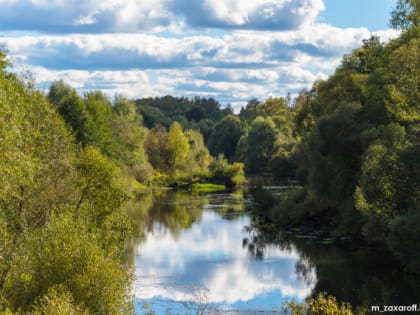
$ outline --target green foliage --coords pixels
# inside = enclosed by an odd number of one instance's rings
[[[230,110],[222,110],[219,103],[214,98],[203,98],[197,97],[190,99],[183,97],[175,97],[168,95],[163,97],[145,98],[136,100],[137,110],[141,113],[144,118],[144,123],[146,127],[153,128],[159,124],[168,127],[175,121],[180,122],[184,128],[192,128],[196,124],[209,126],[209,120],[211,126],[215,122],[221,120],[223,116],[231,114]],[[200,130],[207,140],[208,134],[200,126]]]
[[[147,128],[152,128],[158,125],[162,125],[168,127],[170,124],[170,119],[164,115],[160,109],[146,105],[138,107],[138,111],[140,115],[141,114],[144,119],[144,123]]]
[[[129,298],[129,272],[114,258],[107,256],[105,251],[101,248],[100,243],[96,234],[89,232],[89,227],[80,220],[74,220],[69,214],[56,216],[51,216],[45,227],[26,233],[12,260],[11,267],[5,281],[3,290],[12,309],[22,308],[28,311],[35,302],[46,294],[51,295],[51,288],[60,286],[70,293],[75,305],[87,310],[92,314],[121,314],[130,309]],[[64,299],[62,307],[71,307]]]
[[[48,315],[52,314],[75,315],[86,315],[90,314],[86,311],[84,311],[79,307],[75,306],[71,294],[64,288],[59,286],[49,289],[46,295],[39,299],[35,305],[33,312],[30,314],[37,315]]]
[[[360,183],[355,192],[355,200],[357,209],[362,212],[367,219],[364,231],[369,241],[385,242],[387,235],[390,231],[390,225],[394,219],[400,215],[404,215],[408,212],[417,210],[420,200],[419,163],[416,157],[419,153],[418,145],[406,144],[404,129],[397,126],[389,125],[386,131],[393,130],[394,142],[383,144],[373,144],[368,149],[362,165],[362,174],[360,178]],[[398,136],[398,128],[400,132]]]
[[[42,95],[15,77],[6,77],[4,73],[0,73],[0,151],[2,156],[0,160],[0,199],[1,213],[13,230],[22,232],[26,228],[39,226],[44,223],[48,215],[54,208],[71,202],[75,196],[73,183],[74,169],[73,164],[75,156],[71,137],[68,133],[63,122],[51,106],[47,103]]]
[[[168,145],[171,152],[172,157],[170,162],[171,166],[175,167],[183,162],[187,156],[190,148],[189,141],[187,137],[184,133],[181,126],[177,121],[171,124],[168,134]]]
[[[396,8],[392,11],[391,16],[391,23],[390,21],[391,26],[397,29],[401,29],[405,30],[413,26],[418,26],[418,22],[420,13],[420,6],[417,0],[398,0],[397,3]]]
[[[383,45],[379,42],[379,37],[375,36],[371,36],[371,38],[363,40],[363,44],[362,47],[356,49],[349,55],[345,55],[343,59],[342,68],[344,70],[355,70],[359,74],[370,74],[377,68],[380,63],[380,57],[383,52]]]
[[[391,113],[395,120],[404,123],[412,123],[420,121],[420,105],[418,101],[420,97],[420,91],[418,87],[418,82],[420,75],[420,60],[418,50],[420,43],[420,39],[418,34],[404,34],[399,43],[396,40],[395,44],[400,44],[400,46],[395,48],[389,52],[387,68],[387,74],[384,79],[391,83],[386,85],[386,90],[384,102],[387,110]]]
[[[105,218],[112,213],[115,209],[119,209],[122,204],[127,198],[124,187],[122,183],[122,175],[119,169],[110,161],[105,157],[94,147],[88,146],[80,153],[77,166],[79,176],[77,186],[80,190],[80,194],[77,202],[76,213],[80,213],[89,217],[96,225],[101,225]]]
[[[247,136],[248,136],[245,132],[240,138],[237,144],[235,152],[235,161],[245,163],[246,161],[248,146],[248,141]]]
[[[263,172],[270,170],[269,162],[274,151],[274,143],[276,138],[276,134],[275,125],[271,118],[264,118],[259,115],[252,123],[248,135],[247,165],[247,170],[251,173]]]
[[[125,188],[121,183],[121,172],[116,165],[100,153],[99,149],[88,145],[83,148],[77,146],[57,111],[67,117],[68,126],[80,128],[75,135],[87,140],[88,119],[94,111],[89,112],[75,91],[61,83],[56,83],[50,92],[50,99],[55,102],[55,107],[51,106],[42,94],[34,89],[31,82],[25,82],[13,75],[0,71],[0,251],[0,312],[19,314],[20,310],[37,314],[122,314],[130,309],[129,297],[131,272],[119,262],[125,241],[131,228],[126,216],[119,210],[126,197]]]
[[[150,162],[154,169],[158,170],[160,172],[169,172],[170,163],[171,155],[169,144],[168,134],[166,128],[161,125],[157,125],[157,126],[150,130],[145,141],[144,146],[147,155]]]
[[[235,163],[231,164],[225,159],[223,155],[219,155],[218,157],[213,159],[209,166],[210,174],[213,180],[219,181],[226,184],[230,186],[232,185],[239,186],[245,182],[244,171],[244,163]]]
[[[188,154],[181,167],[187,173],[190,180],[197,178],[203,178],[207,176],[207,172],[210,161],[210,154],[206,146],[205,146],[203,137],[199,131],[193,130],[188,130],[184,132],[188,139],[189,143],[189,149]]]
[[[222,191],[226,190],[226,186],[224,185],[208,183],[194,183],[191,188],[192,191],[196,193],[208,193]]]
[[[319,119],[309,143],[312,156],[309,182],[321,196],[328,196],[333,204],[333,206],[338,206],[347,195],[352,194],[357,178],[357,172],[359,168],[359,156],[361,151],[360,130],[361,126],[357,119],[361,108],[359,104],[341,104],[334,112]]]
[[[284,311],[292,315],[353,315],[351,307],[348,303],[339,303],[334,296],[326,295],[325,293],[321,293],[313,298],[308,299],[306,303],[302,304],[298,304],[295,302],[286,302],[284,306]]]
[[[240,119],[238,117],[231,115],[225,117],[218,123],[214,126],[214,131],[210,137],[208,143],[209,149],[213,156],[216,156],[223,153],[228,160],[232,161],[235,155],[235,150],[242,133],[242,128]]]
[[[6,50],[4,49],[0,46],[0,71],[3,71],[6,67],[10,65],[6,57]]]
[[[112,120],[113,116],[113,112],[111,104],[107,97],[101,91],[85,92],[84,99],[85,107],[89,117],[88,123],[84,132],[88,135],[88,140],[85,144],[93,145],[99,149],[103,153],[109,157],[115,158],[116,144],[113,140]]]
[[[62,81],[55,81],[51,86],[48,95],[48,100],[57,107],[59,113],[71,128],[75,135],[77,141],[81,142],[82,144],[86,144],[91,141],[91,137],[89,134],[89,126],[92,125],[91,118],[81,97],[77,94],[76,90],[67,85]]]
[[[132,175],[137,180],[144,183],[148,183],[151,179],[153,175],[153,168],[149,161],[148,157],[145,150],[145,142],[149,132],[146,128],[140,126],[142,117],[136,113],[135,103],[121,96],[116,96],[114,103],[114,114],[112,122],[113,138],[116,144],[116,149],[115,158],[119,165],[126,169],[128,173]]]
[[[420,258],[418,254],[420,250],[420,214],[417,209],[404,215],[398,216],[391,222],[389,235],[387,239],[388,246],[393,254],[401,261],[404,266],[406,271],[414,273],[418,272],[420,265]]]

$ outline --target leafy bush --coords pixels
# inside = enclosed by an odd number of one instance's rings
[[[296,315],[353,315],[351,307],[348,303],[338,302],[336,298],[325,293],[319,293],[316,297],[308,299],[306,303],[300,304],[295,303],[297,302],[286,302],[284,306],[284,310],[287,314]]]

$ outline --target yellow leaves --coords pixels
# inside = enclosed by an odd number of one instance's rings
[[[37,302],[32,313],[34,315],[48,315],[52,314],[69,315],[88,315],[88,312],[83,310],[79,307],[75,306],[73,299],[70,293],[62,286],[57,286],[48,290],[47,294],[46,294],[40,299]]]
[[[171,124],[168,135],[169,148],[171,149],[173,156],[172,161],[174,165],[180,164],[187,156],[190,148],[189,142],[187,136],[183,132],[181,125],[177,121]]]
[[[29,283],[28,284],[31,282],[32,278],[33,278],[31,274],[27,273],[21,273],[20,276],[20,280],[25,283]]]
[[[328,296],[324,293],[320,293],[316,298],[310,300],[309,303],[310,314],[317,315],[352,315],[353,313],[349,304],[345,303],[338,303],[334,296]]]
[[[298,304],[294,301],[290,302],[286,302],[284,306],[284,311],[292,315],[353,315],[351,307],[348,303],[339,303],[336,298],[325,293],[320,293],[315,297],[308,299],[306,303]]]
[[[79,200],[76,207],[76,211],[83,210],[86,215],[95,222],[100,223],[108,215],[120,207],[127,198],[125,191],[125,187],[122,174],[119,168],[104,156],[94,147],[88,146],[80,153],[77,165],[78,175],[77,187],[80,187]]]
[[[39,307],[61,307],[68,309],[74,303],[87,309],[92,313],[109,314],[117,314],[122,310],[130,307],[125,304],[129,293],[129,287],[130,275],[124,267],[120,265],[118,259],[107,255],[98,236],[91,231],[92,227],[68,214],[53,216],[45,227],[26,234],[24,239],[13,257],[10,270],[4,286],[4,291],[12,307],[17,308],[29,309],[40,297],[44,296],[39,304]],[[58,286],[62,289],[52,294],[51,290]],[[60,306],[58,296],[61,296],[64,304]]]
[[[368,215],[369,209],[369,205],[364,196],[363,191],[358,185],[355,190],[354,196],[355,204],[356,209],[365,215]]]

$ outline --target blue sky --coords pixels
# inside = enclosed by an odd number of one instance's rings
[[[324,20],[325,22],[341,28],[354,27],[365,27],[372,31],[376,31],[385,29],[389,27],[389,23],[390,13],[395,6],[396,0],[324,0],[325,10],[319,15],[326,20]]]
[[[87,90],[100,89],[111,97],[117,93],[134,98],[165,95],[214,97],[224,104],[231,103],[237,109],[252,97],[263,100],[271,96],[282,96],[289,92],[295,94],[303,88],[310,88],[315,80],[327,78],[339,64],[342,56],[360,45],[362,40],[373,34],[378,35],[384,43],[398,34],[388,26],[389,15],[394,4],[393,0],[155,0],[148,1],[126,0],[0,0],[0,41],[8,50],[17,71],[28,70],[32,72],[41,88],[47,88],[52,81],[62,79],[82,93]]]

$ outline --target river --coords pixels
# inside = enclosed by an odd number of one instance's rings
[[[402,273],[397,264],[390,262],[383,251],[364,248],[355,248],[345,244],[339,245],[303,235],[292,239],[268,238],[253,227],[252,200],[245,197],[241,191],[232,193],[202,195],[171,191],[161,191],[144,195],[129,205],[129,213],[135,224],[135,237],[130,241],[128,258],[134,266],[135,278],[133,285],[134,307],[137,314],[282,314],[283,302],[293,300],[300,301],[319,292],[326,292],[352,304],[354,308],[367,309],[374,305],[409,305],[420,302],[420,280]]]

